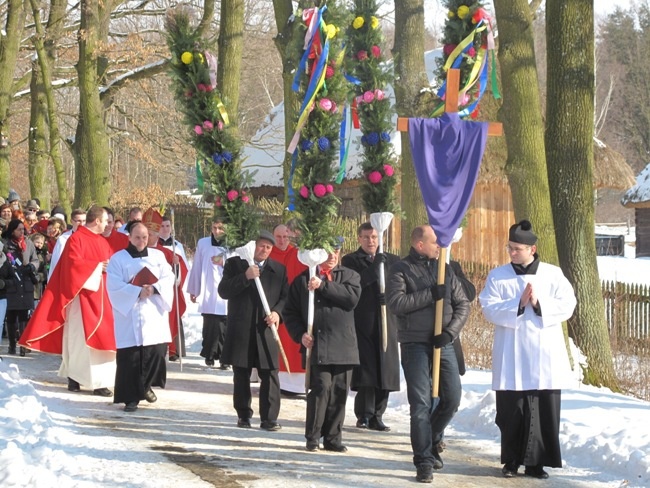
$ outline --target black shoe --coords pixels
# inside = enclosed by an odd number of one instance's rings
[[[433,453],[432,453],[434,458],[433,469],[438,470],[442,469],[444,465],[443,460],[442,460],[439,452],[438,451],[436,446],[433,446]]]
[[[264,430],[271,431],[277,431],[281,430],[281,426],[278,422],[274,421],[266,420],[261,422],[260,428]]]
[[[306,446],[306,450],[310,452],[315,452],[319,450],[319,445],[318,441],[312,442],[314,441],[309,441],[311,442],[307,442]]]
[[[416,479],[418,482],[427,483],[432,483],[433,479],[433,467],[428,464],[421,464],[417,466]]]
[[[205,364],[210,367],[214,366],[215,362],[214,359],[205,359]]]
[[[237,427],[242,428],[251,428],[251,426],[250,419],[244,418],[239,418],[237,422]]]
[[[127,412],[135,412],[138,408],[139,401],[134,401],[133,402],[129,402],[125,404],[124,411]]]
[[[74,380],[73,380],[70,378],[68,378],[68,390],[72,392],[79,392],[80,390],[80,384]]]
[[[93,391],[93,395],[105,397],[109,397],[113,396],[113,392],[107,388],[100,388],[98,389],[94,389]]]
[[[381,419],[375,417],[370,419],[368,423],[368,429],[383,432],[388,432],[391,430],[390,427],[386,426]]]
[[[147,402],[152,403],[156,402],[157,401],[157,397],[151,388],[150,388],[144,393],[144,397]]]
[[[231,366],[227,364],[220,364],[220,365],[219,369],[222,370],[226,371],[231,370]]]
[[[446,443],[442,440],[436,445],[438,453],[442,453],[446,448]]]
[[[341,444],[336,444],[324,443],[324,447],[323,445],[324,450],[329,451],[341,453],[344,453],[348,451],[347,447]]]
[[[504,477],[507,478],[512,478],[516,476],[518,471],[519,466],[516,463],[512,462],[510,463],[506,463],[501,470]]]
[[[26,349],[25,348],[21,346],[19,349],[19,353],[21,357],[24,357],[26,353]]]
[[[356,425],[357,428],[366,429],[369,427],[369,422],[368,418],[362,417],[357,420]]]
[[[180,357],[176,354],[172,354],[170,355],[169,356],[169,360],[170,362],[174,362],[178,360],[179,358]]]
[[[15,345],[11,346],[11,344],[8,348],[8,354],[13,355],[17,354],[16,353],[16,347]]]
[[[549,477],[548,473],[544,470],[542,465],[538,465],[536,466],[526,466],[524,474],[526,476],[533,477],[539,479],[546,479]]]

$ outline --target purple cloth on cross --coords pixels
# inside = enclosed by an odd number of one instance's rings
[[[439,245],[446,248],[451,244],[454,233],[460,224],[468,208],[477,179],[487,139],[488,122],[461,121],[457,113],[444,113],[441,117],[429,119],[409,118],[409,129],[410,145],[416,174],[427,211],[429,222],[437,236]]]

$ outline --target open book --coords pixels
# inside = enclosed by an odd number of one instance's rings
[[[152,285],[156,283],[158,279],[151,271],[148,267],[144,266],[133,278],[129,283],[135,286]]]

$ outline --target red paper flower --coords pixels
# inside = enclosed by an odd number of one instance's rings
[[[445,44],[443,48],[443,53],[447,56],[448,56],[454,51],[457,46],[456,44]]]
[[[313,188],[314,195],[319,198],[321,198],[325,196],[327,192],[325,185],[321,184],[316,184]]]
[[[375,46],[372,46],[371,50],[373,57],[378,58],[381,56],[381,50],[379,46],[373,45]]]
[[[384,174],[389,177],[393,176],[394,172],[394,168],[390,165],[384,165],[383,170],[384,168]]]
[[[319,106],[322,110],[329,111],[332,109],[332,105],[333,103],[330,99],[326,98],[322,98],[319,102]]]
[[[300,188],[299,192],[301,197],[306,199],[307,198],[309,197],[309,189],[305,186],[304,185]]]
[[[334,190],[333,185],[329,184],[326,185],[326,190],[328,194],[331,193],[333,193]]]
[[[195,125],[194,130],[197,135],[201,135],[203,134],[203,130],[201,126],[199,125]]]
[[[227,197],[230,202],[236,200],[239,195],[238,191],[236,190],[231,190],[227,192]]]
[[[377,184],[382,181],[382,176],[380,172],[378,171],[372,171],[372,172],[368,174],[368,180],[373,184]]]
[[[242,196],[242,198],[241,198],[244,203],[248,203],[249,201],[249,197],[247,196]]]
[[[335,72],[334,68],[330,65],[329,64],[326,68],[326,75],[325,73],[326,79],[327,79],[331,78],[335,73]]]
[[[368,55],[367,51],[363,50],[360,50],[357,54],[357,58],[359,61],[363,61],[367,59],[368,59]]]

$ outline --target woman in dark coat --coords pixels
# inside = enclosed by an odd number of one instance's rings
[[[39,262],[34,245],[30,240],[25,238],[25,225],[19,220],[15,219],[10,221],[6,229],[2,234],[5,254],[11,266],[12,275],[10,279],[5,281],[5,289],[7,301],[7,309],[6,320],[9,343],[8,354],[16,354],[16,342],[25,327],[29,317],[29,311],[34,308],[34,285],[37,281],[35,274]],[[25,349],[21,347],[21,356],[25,355]]]

